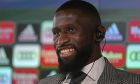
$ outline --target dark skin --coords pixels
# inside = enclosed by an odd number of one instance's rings
[[[60,57],[64,63],[71,62],[73,60],[74,60],[78,53],[77,53],[76,49],[79,50],[83,50],[81,49],[88,47],[86,46],[91,46],[91,51],[89,55],[90,55],[85,65],[97,60],[97,59],[101,57],[101,54],[99,42],[95,41],[97,40],[96,35],[96,28],[97,24],[94,22],[96,21],[94,16],[87,15],[81,12],[81,10],[72,9],[68,9],[66,10],[62,10],[56,13],[54,17],[54,27],[52,31],[53,31],[54,37],[54,46],[56,50],[57,53]]]

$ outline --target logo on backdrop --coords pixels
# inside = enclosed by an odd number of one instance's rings
[[[12,84],[36,84],[36,82],[38,78],[38,70],[34,69],[14,69],[13,78]]]
[[[40,31],[39,33],[40,28],[38,24],[19,24],[17,27],[17,42],[22,42],[20,43],[29,42],[39,42],[39,37],[40,33],[39,35]]]
[[[12,69],[9,67],[0,67],[0,84],[12,84]]]
[[[17,68],[37,68],[39,66],[40,56],[40,46],[36,44],[23,44],[19,45],[16,45],[14,48],[13,56],[13,60],[12,63],[13,61],[13,66]]]
[[[104,48],[103,55],[103,56],[107,57],[109,60],[113,65],[114,66],[118,68],[120,68],[124,66],[125,64],[125,47],[122,45],[108,45]]]
[[[128,42],[133,43],[139,43],[140,41],[140,21],[136,21],[134,20],[129,22],[129,24],[128,28],[129,26],[128,31]]]
[[[15,23],[13,22],[0,22],[0,45],[9,45],[14,43],[15,35]]]
[[[53,23],[52,21],[44,21],[41,25],[41,40],[42,44],[53,44],[53,35],[52,31]]]
[[[130,69],[133,68],[131,69],[135,68],[140,69],[140,45],[138,44],[134,44],[132,45],[128,45],[127,50],[126,63],[126,67]]]
[[[0,47],[0,65],[7,65],[5,66],[9,65],[12,66],[11,60],[12,62],[12,55],[13,57],[12,53],[13,55],[12,50],[12,48],[10,47]]]
[[[103,24],[107,29],[105,37],[108,43],[109,42],[121,42],[125,40],[126,24],[123,22],[104,22]]]
[[[4,48],[0,48],[0,65],[8,65],[10,63],[8,58],[6,54],[6,50],[5,52]]]
[[[41,59],[40,63],[41,61],[41,66],[49,68],[47,67],[57,67],[58,66],[58,62],[56,53],[54,47],[50,45],[44,45],[46,46],[42,46],[41,51]]]

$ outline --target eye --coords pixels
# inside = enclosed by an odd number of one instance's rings
[[[55,32],[57,31],[53,32],[54,35],[59,35],[59,32]]]
[[[53,34],[54,35],[59,35],[59,30],[55,29],[52,30]]]
[[[67,32],[72,33],[73,33],[77,30],[73,27],[68,27]]]
[[[69,28],[69,31],[72,32],[74,31],[74,28]]]
[[[58,35],[60,33],[57,32],[53,32],[53,35]]]

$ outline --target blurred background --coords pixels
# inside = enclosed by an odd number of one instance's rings
[[[57,58],[53,45],[52,36],[53,36],[51,31],[52,27],[52,21],[55,10],[59,6],[67,0],[0,0],[0,84],[35,84],[36,80],[46,77],[48,75],[52,75],[56,74],[58,65]],[[85,0],[96,6],[101,16],[102,24],[107,28],[107,32],[105,38],[106,38],[106,44],[103,50],[103,56],[107,57],[109,60],[116,68],[128,71],[133,73],[140,74],[140,4],[139,6],[140,0]],[[103,41],[101,48],[103,48],[105,41]]]

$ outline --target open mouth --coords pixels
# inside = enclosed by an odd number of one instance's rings
[[[74,58],[76,54],[76,49],[75,49],[71,47],[68,47],[60,49],[59,54],[61,58],[66,60],[70,60]]]

